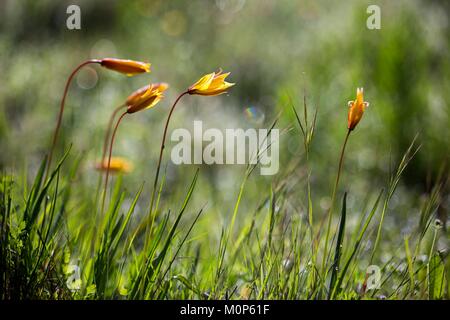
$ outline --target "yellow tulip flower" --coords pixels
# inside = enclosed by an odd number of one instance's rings
[[[188,89],[188,93],[192,95],[196,95],[211,96],[219,95],[226,92],[226,90],[234,85],[234,83],[229,83],[224,80],[231,73],[224,73],[220,70],[221,71],[211,73],[206,75],[201,78],[194,84]]]
[[[166,83],[157,83],[145,86],[137,90],[128,97],[126,101],[127,113],[134,113],[143,110],[151,108],[157,104],[163,97],[163,92],[170,86]]]

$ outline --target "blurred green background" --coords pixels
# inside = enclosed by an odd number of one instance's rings
[[[289,1],[285,0],[101,1],[1,0],[0,5],[0,168],[4,171],[21,171],[26,167],[33,174],[48,149],[65,81],[75,66],[89,58],[116,57],[152,62],[152,73],[129,78],[98,67],[86,68],[77,76],[69,92],[57,157],[69,143],[73,143],[72,160],[83,153],[82,169],[74,182],[80,184],[79,192],[88,194],[97,184],[94,163],[100,156],[103,136],[110,113],[134,90],[150,82],[165,81],[171,85],[165,99],[156,108],[127,117],[119,131],[114,154],[128,158],[135,164],[134,173],[125,177],[125,183],[133,193],[145,179],[145,192],[150,192],[164,122],[169,108],[176,96],[204,74],[221,68],[231,72],[230,81],[237,83],[228,94],[217,97],[186,97],[175,113],[171,129],[182,127],[192,130],[194,118],[204,121],[204,127],[228,128],[247,127],[267,128],[279,112],[283,111],[278,128],[294,127],[281,137],[280,174],[274,177],[256,175],[250,183],[245,206],[252,208],[268,193],[271,183],[285,176],[290,165],[299,162],[291,180],[292,188],[299,190],[304,187],[304,152],[298,128],[287,102],[290,95],[301,111],[304,92],[311,112],[319,107],[316,133],[311,149],[314,207],[326,209],[337,167],[339,151],[346,132],[347,118],[347,101],[354,99],[357,87],[363,87],[370,106],[351,138],[347,152],[342,188],[350,191],[350,207],[363,204],[368,193],[376,192],[387,183],[390,165],[394,167],[418,132],[422,148],[406,172],[396,206],[418,204],[421,193],[428,192],[437,173],[449,156],[450,40],[449,15],[450,1]],[[226,218],[234,202],[245,166],[201,166],[201,188],[204,192],[195,200]],[[195,166],[173,166],[167,151],[164,162],[168,165],[166,195],[185,192]],[[366,28],[367,8],[371,3],[381,7],[381,30],[370,30]],[[81,7],[81,30],[66,29],[67,8],[72,3]],[[295,207],[303,212],[305,198],[301,194]],[[404,210],[405,214],[414,216],[414,212]]]

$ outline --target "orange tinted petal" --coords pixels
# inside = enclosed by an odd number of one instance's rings
[[[100,61],[101,65],[106,68],[112,70],[131,76],[142,73],[150,72],[150,68],[151,64],[132,60],[121,59],[109,58],[105,58]]]
[[[164,91],[168,88],[168,83],[159,83],[153,84],[140,88],[127,99],[127,113],[134,113],[146,109],[148,109],[154,106],[164,97],[162,93]]]

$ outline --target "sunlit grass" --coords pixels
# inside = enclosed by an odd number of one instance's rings
[[[289,183],[291,171],[286,168],[276,176],[268,190],[261,190],[262,202],[246,205],[254,210],[242,217],[241,202],[246,201],[246,182],[251,179],[256,165],[249,165],[236,192],[234,208],[229,221],[220,227],[222,231],[218,243],[208,243],[208,225],[198,224],[208,209],[190,207],[191,198],[199,192],[198,177],[203,173],[197,170],[190,184],[176,187],[185,190],[185,196],[168,204],[160,196],[165,187],[165,175],[158,191],[153,223],[149,223],[145,208],[143,214],[136,213],[139,198],[143,196],[141,186],[134,196],[129,194],[120,176],[114,181],[114,189],[103,213],[96,217],[88,217],[93,211],[86,207],[74,207],[74,203],[95,203],[95,194],[90,198],[74,199],[73,178],[79,171],[79,158],[62,171],[62,165],[73,150],[69,150],[44,181],[46,163],[44,159],[31,187],[21,183],[27,179],[16,172],[11,175],[2,174],[1,205],[1,283],[3,299],[28,298],[51,299],[353,299],[387,298],[392,299],[448,298],[448,278],[445,254],[435,250],[440,228],[434,213],[439,205],[445,177],[440,177],[437,185],[422,209],[420,224],[398,244],[383,238],[383,222],[390,213],[389,204],[405,169],[419,149],[415,137],[395,170],[390,175],[384,188],[372,190],[372,196],[367,198],[364,211],[348,211],[344,194],[338,220],[330,224],[329,244],[325,243],[326,214],[312,212],[314,191],[308,182],[305,188],[292,188]],[[303,121],[292,104],[285,111],[294,110],[306,151],[313,144],[314,120],[308,126],[306,103]],[[367,267],[373,264],[381,269],[380,288],[368,288]],[[300,196],[307,198],[306,215],[302,216],[292,205],[292,197]],[[351,230],[345,222],[349,215],[356,215],[359,222]],[[390,255],[388,260],[379,258],[387,249]],[[343,197],[339,186],[335,192],[338,199]]]
[[[445,4],[404,0],[399,3],[383,2],[382,30],[376,31],[366,29],[366,4],[347,0],[330,11],[328,2],[312,1],[249,2],[235,8],[236,1],[190,1],[188,10],[183,2],[165,2],[147,7],[119,4],[83,8],[83,31],[70,33],[44,21],[47,16],[58,17],[60,8],[50,3],[37,4],[6,1],[0,39],[0,63],[5,79],[0,87],[0,200],[0,298],[5,299],[449,299],[448,221],[448,162],[449,40]],[[162,154],[166,137],[161,138],[170,105],[200,73],[212,70],[219,64],[232,72],[232,80],[238,83],[230,93],[219,98],[185,97],[170,122],[170,129],[190,125],[189,120],[202,118],[210,126],[275,126],[282,128],[280,173],[271,177],[258,176],[254,166],[173,165]],[[112,155],[133,163],[134,171],[121,170],[112,157],[110,170],[117,168],[104,189],[102,181],[107,164],[110,136],[115,117],[126,109],[122,99],[138,87],[147,88],[150,80],[167,80],[176,91],[168,90],[166,99],[150,112],[144,112],[122,123]],[[92,86],[86,86],[74,75],[63,118],[53,132],[58,104],[62,110],[70,81],[62,95],[71,68],[83,59],[100,58],[98,54],[129,56],[156,64],[148,76],[149,64],[107,59],[103,66],[125,74],[144,73],[130,79],[100,67],[96,61],[81,69],[89,74]],[[364,85],[370,105],[341,155],[347,125],[359,120],[360,109],[347,119],[347,100],[353,99],[355,85]],[[371,265],[380,268],[380,288],[372,288]],[[308,95],[298,94],[301,73],[310,87]],[[219,88],[196,87],[206,95]],[[243,110],[257,110],[261,116],[241,114]],[[46,158],[53,134],[56,142]],[[94,21],[97,14],[107,18]],[[201,78],[211,81],[215,74]]]

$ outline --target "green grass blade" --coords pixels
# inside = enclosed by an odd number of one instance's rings
[[[441,299],[443,298],[445,281],[445,266],[444,262],[441,257],[437,253],[431,257],[429,262],[427,270],[428,289],[428,295],[430,300]]]
[[[346,204],[347,194],[345,191],[343,198],[340,223],[339,227],[338,236],[336,244],[334,260],[332,267],[332,272],[330,280],[330,283],[328,291],[328,299],[333,298],[336,289],[335,286],[337,275],[339,271],[339,266],[341,255],[343,244],[343,239],[345,231],[346,215],[347,210],[346,209]]]

